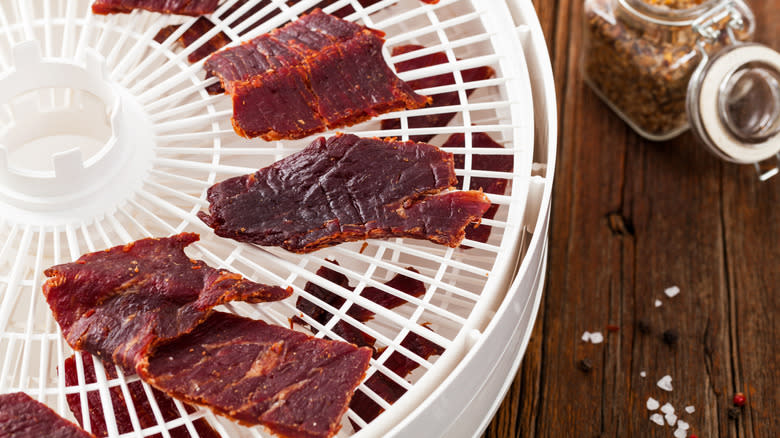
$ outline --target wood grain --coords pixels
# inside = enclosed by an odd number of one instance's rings
[[[578,63],[582,44],[582,0],[535,0],[551,53],[559,102],[560,133],[551,230],[549,264],[544,300],[524,362],[504,403],[485,434],[489,438],[526,437],[672,437],[673,428],[651,424],[645,402],[649,396],[674,405],[680,414],[686,405],[695,405],[696,413],[681,415],[698,437],[780,437],[779,305],[780,297],[780,177],[762,184],[752,167],[724,163],[711,156],[689,133],[667,143],[651,143],[637,136],[584,86]],[[780,2],[754,0],[750,4],[757,16],[756,40],[780,50]],[[749,401],[736,421],[727,415],[735,391],[744,391]],[[598,345],[586,344],[579,340],[585,330],[605,333],[606,343]],[[677,344],[670,346],[661,341],[662,332],[672,328],[681,335]],[[674,391],[666,393],[655,385],[666,374],[672,376]],[[578,370],[577,361],[588,357],[595,366],[589,374]],[[676,284],[683,290],[676,298],[667,298],[662,290]],[[636,327],[641,318],[650,323],[652,334],[643,334]],[[620,331],[607,334],[606,325],[617,325]],[[658,298],[664,304],[657,309],[652,302]]]

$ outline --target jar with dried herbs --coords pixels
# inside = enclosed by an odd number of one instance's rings
[[[649,139],[659,141],[673,138],[689,128],[689,121],[686,112],[686,98],[691,77],[705,57],[726,47],[752,38],[754,21],[750,8],[741,1],[725,0],[585,0],[585,46],[583,62],[585,80],[597,94],[639,134]],[[721,8],[727,2],[736,9],[740,21],[735,23],[735,14],[712,14]],[[709,19],[705,27],[702,23],[704,19]]]

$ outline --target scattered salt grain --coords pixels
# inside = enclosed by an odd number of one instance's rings
[[[663,377],[657,382],[657,386],[663,390],[671,392],[673,389],[672,384],[672,380],[671,376],[667,375]]]
[[[657,410],[660,405],[658,401],[651,397],[649,397],[646,403],[647,409],[651,411]]]
[[[664,419],[662,415],[657,413],[652,415],[651,414],[650,420],[655,423],[659,425],[659,426],[663,426],[664,424]]]
[[[641,371],[640,373],[640,377],[645,378],[647,375],[648,374],[644,371]]]
[[[690,427],[690,425],[686,422],[682,420],[678,420],[677,425],[678,428],[684,430],[688,430]]]
[[[654,303],[655,307],[658,308],[656,307],[660,307],[662,306],[662,302],[661,301],[656,299]]]
[[[690,414],[694,413],[695,411],[695,407],[691,405],[692,406],[689,406],[685,407],[685,411]]]
[[[669,426],[674,426],[678,419],[678,417],[673,413],[669,413],[664,416]]]
[[[604,338],[601,332],[595,332],[590,334],[590,339],[591,343],[595,344],[599,344],[603,342]]]
[[[680,293],[680,288],[677,286],[672,286],[670,287],[665,289],[664,292],[669,298],[673,298],[674,297]]]
[[[663,412],[665,414],[672,414],[675,412],[675,408],[669,403],[668,402],[661,407],[661,412]]]
[[[591,338],[591,336],[590,332],[586,331],[585,331],[582,336],[581,338],[583,342],[589,342]]]
[[[675,438],[686,438],[687,436],[687,431],[679,428],[675,430],[673,434]]]

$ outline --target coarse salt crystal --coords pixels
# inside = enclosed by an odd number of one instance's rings
[[[591,336],[590,332],[586,331],[585,331],[582,336],[581,338],[583,342],[589,342],[591,338]]]
[[[690,414],[694,413],[695,411],[695,407],[691,405],[692,406],[689,406],[685,407],[685,411]]]
[[[662,302],[661,301],[656,299],[654,303],[655,307],[658,308],[656,307],[660,307],[662,306]]]
[[[651,397],[649,397],[646,403],[647,409],[651,411],[657,410],[660,405],[658,401]]]
[[[661,426],[665,425],[664,424],[664,419],[662,415],[657,413],[651,415],[650,420],[655,423]]]
[[[590,335],[590,339],[591,343],[595,344],[599,344],[603,342],[604,338],[601,332],[595,332]]]
[[[669,413],[664,416],[669,426],[674,426],[678,419],[678,417],[673,413]]]
[[[648,374],[644,371],[641,371],[640,373],[640,377],[645,378],[647,375]]]
[[[675,438],[686,438],[687,436],[687,431],[679,428],[675,430],[673,434]]]
[[[669,392],[673,390],[672,383],[671,385],[672,380],[671,376],[667,375],[663,377],[657,382],[657,386],[662,389]]]
[[[661,407],[661,412],[663,412],[665,414],[671,414],[675,412],[675,408],[669,403],[668,402]]]
[[[688,430],[690,427],[690,425],[686,422],[682,420],[678,420],[677,425],[678,428],[684,430]]]
[[[669,298],[673,298],[674,297],[680,293],[680,288],[677,286],[672,286],[665,289],[664,292]]]

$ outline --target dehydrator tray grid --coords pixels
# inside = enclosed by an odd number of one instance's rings
[[[496,218],[482,221],[493,229],[489,242],[464,241],[471,249],[453,249],[404,238],[345,244],[302,256],[276,248],[262,248],[218,238],[195,215],[208,207],[204,193],[209,186],[230,176],[248,173],[302,149],[312,138],[296,141],[243,140],[233,133],[229,98],[209,95],[204,88],[216,81],[203,78],[202,62],[190,64],[186,58],[193,49],[222,30],[237,42],[261,34],[296,18],[321,2],[272,0],[253,17],[275,16],[246,33],[253,19],[231,26],[255,2],[250,2],[225,19],[187,50],[174,42],[195,19],[140,12],[104,17],[91,15],[87,0],[3,0],[0,4],[0,93],[13,73],[37,64],[60,72],[63,63],[84,70],[85,80],[100,82],[110,89],[110,98],[68,87],[68,78],[45,77],[51,86],[32,89],[1,106],[0,116],[0,208],[0,392],[24,391],[71,419],[65,395],[79,394],[84,425],[89,429],[86,393],[98,389],[110,434],[118,436],[108,389],[119,386],[129,400],[127,384],[138,379],[132,375],[106,380],[100,361],[94,361],[98,383],[85,384],[80,354],[75,356],[81,384],[68,387],[58,370],[71,352],[61,335],[40,292],[43,269],[90,252],[142,238],[191,231],[202,235],[188,254],[260,282],[294,287],[293,298],[269,305],[230,304],[224,310],[286,326],[292,316],[300,316],[321,336],[340,338],[331,330],[340,319],[359,328],[388,349],[372,361],[368,376],[379,371],[409,392],[392,406],[364,384],[359,388],[395,418],[413,409],[469,350],[469,331],[483,329],[502,300],[517,267],[533,153],[533,116],[530,83],[513,23],[503,8],[476,0],[444,0],[433,6],[414,0],[382,0],[364,9],[357,0],[340,0],[324,8],[329,13],[351,4],[356,12],[346,18],[386,32],[385,57],[391,65],[424,53],[445,52],[448,63],[398,74],[404,81],[453,72],[456,84],[417,91],[424,94],[458,91],[459,105],[391,113],[342,131],[359,135],[406,138],[419,134],[436,134],[431,144],[441,145],[451,133],[487,132],[503,149],[475,149],[466,134],[464,149],[447,150],[465,156],[464,189],[475,176],[508,179],[506,195],[488,195],[500,207]],[[195,436],[193,421],[204,416],[224,436],[265,436],[261,428],[243,428],[204,409],[189,414],[178,400],[179,418],[166,422],[149,396],[158,425],[141,429],[129,403],[134,432],[125,436],[147,436],[183,425]],[[513,173],[470,168],[475,154],[505,154],[514,156]],[[443,356],[424,359],[400,344],[410,331],[446,349]],[[427,293],[413,299],[383,284],[396,273],[423,281]],[[375,287],[409,301],[397,310],[388,310],[357,294],[365,287]],[[456,110],[457,117],[445,127],[409,128],[408,117]],[[421,365],[412,375],[402,378],[385,368],[384,361],[396,351]],[[347,300],[341,308],[331,307],[302,290],[308,281],[327,288]],[[294,308],[301,295],[335,316],[324,326]],[[362,429],[361,436],[380,436],[383,432],[349,411],[339,436],[351,435],[353,423]],[[93,118],[98,126],[39,126],[72,113]],[[347,276],[355,292],[334,285],[314,273],[323,265]],[[495,78],[464,84],[460,71],[486,65],[496,70]],[[369,324],[356,321],[346,313],[354,303],[378,314]],[[388,48],[410,43],[425,45],[424,51],[392,57]],[[161,44],[153,39],[168,24],[182,25]],[[401,129],[382,131],[380,120],[400,117]],[[64,191],[69,196],[44,196],[34,184]],[[121,159],[121,166],[100,157],[110,152]],[[226,0],[214,16],[219,16],[237,1]],[[90,174],[89,182],[74,176],[74,168]],[[64,158],[52,165],[51,154]],[[38,125],[37,133],[21,135]]]

